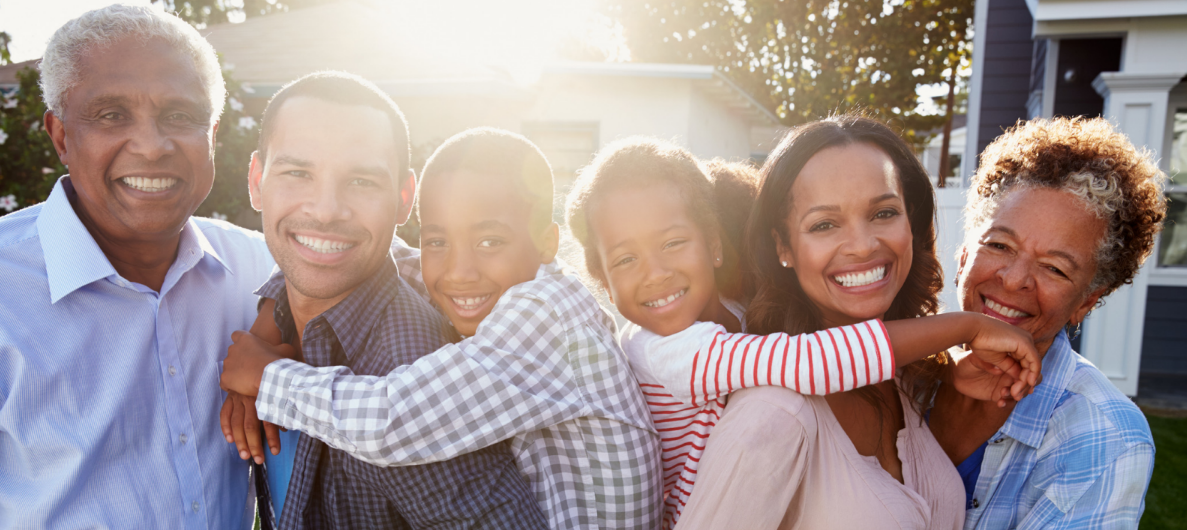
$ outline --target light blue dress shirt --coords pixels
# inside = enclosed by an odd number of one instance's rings
[[[126,280],[117,273],[75,213],[66,195],[73,190],[68,176],[59,180],[47,201],[0,218],[0,412],[0,528],[115,528],[232,529],[250,528],[254,499],[249,499],[249,467],[237,455],[235,445],[226,443],[218,423],[224,394],[217,385],[232,331],[249,328],[257,313],[253,290],[266,280],[274,264],[260,234],[209,219],[191,218],[181,233],[179,251],[159,293]]]
[[[1111,383],[1103,373],[1071,348],[1065,331],[1059,334],[1043,359],[1042,380],[1033,393],[1019,402],[999,432],[989,439],[979,478],[973,493],[973,507],[966,512],[965,530],[1026,529],[1050,530],[1136,528],[1144,508],[1144,499],[1153,470],[1155,449],[1147,421],[1137,406]]]

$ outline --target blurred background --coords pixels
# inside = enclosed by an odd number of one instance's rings
[[[416,170],[445,138],[472,126],[495,126],[522,133],[541,146],[556,171],[558,216],[572,178],[605,143],[630,135],[652,135],[684,145],[697,156],[761,163],[788,128],[834,113],[860,111],[886,122],[913,145],[936,185],[940,258],[950,278],[954,272],[967,184],[981,149],[1019,119],[1075,115],[1108,117],[1137,144],[1152,151],[1170,178],[1170,215],[1154,255],[1131,285],[1119,290],[1084,324],[1082,353],[1148,411],[1159,454],[1142,528],[1187,528],[1187,368],[1187,20],[1186,0],[370,0],[129,0],[174,12],[199,29],[219,53],[230,92],[217,137],[217,179],[199,214],[258,229],[261,220],[247,203],[246,174],[264,105],[284,83],[318,69],[340,69],[367,77],[390,95],[408,116]],[[64,171],[44,131],[36,63],[57,27],[108,0],[0,0],[0,215],[43,201]],[[416,225],[401,227],[401,236],[416,243]],[[948,288],[942,295],[946,307],[956,307],[955,295]]]

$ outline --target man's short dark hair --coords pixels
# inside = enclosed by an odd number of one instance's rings
[[[487,177],[500,179],[522,196],[531,209],[530,220],[532,232],[536,233],[552,224],[553,206],[553,175],[548,162],[538,147],[525,137],[505,130],[487,127],[480,127],[467,130],[452,137],[435,150],[422,171],[419,195],[427,183],[449,173],[465,170]]]
[[[309,97],[333,103],[371,107],[387,114],[391,123],[397,152],[400,154],[400,172],[401,176],[409,168],[411,152],[407,123],[403,114],[391,98],[371,82],[357,75],[338,71],[322,71],[305,75],[283,86],[270,100],[263,114],[257,149],[262,157],[265,157],[268,143],[274,131],[276,116],[286,100],[296,97]]]

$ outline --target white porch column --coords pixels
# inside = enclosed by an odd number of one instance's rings
[[[1138,388],[1138,378],[1149,274],[1156,257],[1151,256],[1135,277],[1132,284],[1124,286],[1105,299],[1105,305],[1091,313],[1084,325],[1081,354],[1096,365],[1125,395],[1136,396]],[[1093,81],[1093,88],[1105,98],[1104,115],[1118,127],[1136,146],[1150,148],[1158,158],[1164,145],[1169,91],[1184,77],[1184,72],[1161,74],[1143,74],[1120,72],[1103,72]]]

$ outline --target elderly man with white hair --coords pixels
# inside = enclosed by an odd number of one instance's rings
[[[159,9],[116,5],[87,13],[61,27],[52,38],[40,67],[46,105],[45,128],[69,174],[60,178],[46,202],[0,218],[0,322],[0,493],[0,528],[249,528],[254,501],[249,498],[249,469],[223,437],[217,417],[224,398],[218,384],[222,359],[233,331],[249,328],[257,312],[252,290],[266,280],[273,263],[261,235],[224,223],[191,216],[210,191],[214,179],[213,144],[226,91],[213,49],[192,27]]]

